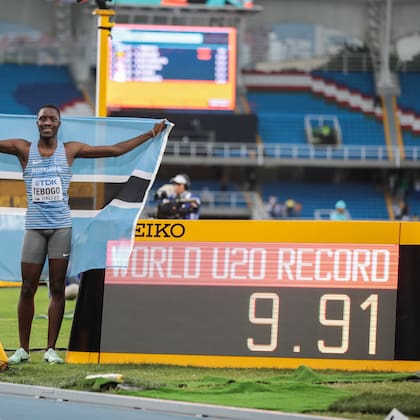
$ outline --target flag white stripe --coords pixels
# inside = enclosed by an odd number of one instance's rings
[[[71,215],[72,217],[85,218],[92,218],[96,216],[101,210],[71,210]]]
[[[6,207],[0,207],[0,214],[15,215],[25,215],[26,213],[26,208],[22,208]]]
[[[113,199],[110,203],[113,207],[129,209],[132,208],[139,208],[143,206],[144,202],[128,202],[118,199]]]
[[[154,174],[140,170],[135,170],[129,175],[99,175],[91,174],[85,175],[76,175],[78,174],[73,175],[72,180],[74,182],[103,182],[118,183],[122,183],[126,182],[132,176],[133,176],[147,180],[151,180]]]
[[[6,179],[19,180],[23,180],[23,176],[22,172],[1,171],[0,171],[0,179]]]
[[[122,183],[126,182],[132,176],[133,176],[147,180],[151,180],[153,175],[152,173],[147,172],[139,170],[135,170],[131,175],[108,175],[86,174],[82,175],[78,174],[74,174],[72,177],[72,182],[101,182],[118,183]],[[22,173],[7,171],[0,171],[0,179],[19,180],[23,179]]]

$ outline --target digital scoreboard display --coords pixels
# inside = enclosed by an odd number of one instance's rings
[[[123,273],[117,268],[107,270],[106,285],[112,291],[112,285],[126,286],[125,307],[136,307],[138,318],[134,327],[143,338],[130,346],[134,352],[159,353],[165,348],[168,353],[183,354],[316,358],[321,357],[364,359],[392,359],[394,352],[395,309],[397,281],[398,245],[258,243],[228,242],[185,242],[175,243],[144,241],[135,243],[127,273]],[[127,344],[123,338],[126,331],[111,328],[110,342],[114,349],[122,350]],[[121,244],[110,244],[110,264],[117,265]],[[121,325],[123,319],[113,313],[106,325]],[[155,331],[164,331],[166,345]],[[103,331],[104,352],[109,336]],[[126,336],[133,338],[137,332],[133,331]]]
[[[134,244],[118,241],[108,242],[106,266],[101,278],[87,278],[81,285],[67,361],[91,361],[94,356],[98,363],[150,363],[220,367],[296,368],[302,364],[315,368],[329,368],[349,370],[418,370],[420,366],[420,329],[418,325],[420,309],[414,298],[420,295],[417,271],[420,248],[417,244],[420,231],[413,223],[355,221],[345,222],[323,221],[202,221],[138,220]],[[121,262],[130,254],[128,267],[123,268]],[[101,320],[99,329],[89,319]],[[91,346],[86,346],[87,335],[93,340]],[[95,314],[90,313],[97,299]]]
[[[134,109],[179,109],[202,110],[231,110],[235,109],[236,85],[236,30],[231,28],[117,24],[112,28],[112,36],[109,40],[109,63],[107,83],[106,101],[108,110]]]
[[[199,5],[209,7],[226,7],[224,6],[250,9],[253,8],[253,0],[118,0],[118,6],[127,6],[125,5],[135,6],[183,6],[181,7],[195,6]]]

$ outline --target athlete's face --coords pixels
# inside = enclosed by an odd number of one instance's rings
[[[59,114],[54,108],[50,108],[46,107],[41,109],[38,114],[37,123],[38,128],[39,132],[41,138],[46,139],[50,139],[56,137],[59,127],[61,123]]]

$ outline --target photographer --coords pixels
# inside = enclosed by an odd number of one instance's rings
[[[199,219],[199,214],[201,202],[200,198],[195,194],[190,191],[190,181],[188,175],[184,174],[179,174],[170,180],[172,189],[171,187],[168,192],[168,186],[161,187],[157,192],[155,198],[161,200],[161,202],[158,206],[157,217],[161,219]]]

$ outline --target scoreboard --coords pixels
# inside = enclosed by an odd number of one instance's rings
[[[420,367],[420,350],[410,355],[411,350],[419,347],[417,342],[404,343],[404,339],[416,341],[418,309],[410,308],[407,300],[405,311],[398,299],[407,294],[407,286],[402,286],[409,276],[399,265],[409,254],[401,248],[401,222],[223,221],[182,221],[140,220],[137,225],[136,240],[132,249],[128,268],[123,270],[119,263],[121,257],[131,250],[129,244],[118,242],[109,243],[106,270],[103,277],[103,300],[101,304],[101,327],[96,346],[98,363],[129,362],[211,366],[216,367],[296,367],[303,364],[316,368],[394,370]],[[67,361],[82,361],[78,327],[74,325]],[[399,324],[398,314],[403,314],[405,319]],[[408,330],[410,316],[415,319]],[[83,312],[81,300],[79,310]]]
[[[109,111],[131,108],[148,109],[231,110],[235,109],[236,85],[236,28],[143,25],[127,24],[115,24],[109,42],[109,63],[106,101]]]
[[[138,320],[132,327],[141,331],[142,340],[131,346],[135,352],[157,353],[163,348],[178,354],[207,354],[279,357],[322,357],[365,359],[388,359],[394,356],[395,311],[398,250],[396,246],[368,246],[320,244],[222,243],[191,242],[174,245],[161,242],[135,244],[128,272],[125,276],[118,270],[108,269],[105,285],[117,295],[128,290],[125,306],[137,307]],[[120,346],[122,351],[127,344],[111,326],[109,341],[115,349]],[[107,325],[122,325],[118,315],[112,314],[107,320]],[[166,345],[154,331],[164,329]],[[111,252],[116,252],[117,244],[111,244]],[[103,337],[105,346],[108,339],[106,333]]]
[[[244,8],[248,9],[253,8],[253,0],[118,0],[118,6],[175,6],[186,7],[191,6],[200,5],[208,7],[231,7]]]

